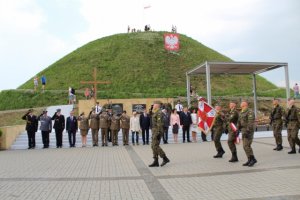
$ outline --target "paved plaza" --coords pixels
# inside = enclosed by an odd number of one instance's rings
[[[162,145],[171,161],[165,167],[151,168],[146,167],[152,162],[152,153],[149,145],[108,147],[68,148],[58,149],[10,150],[0,152],[0,200],[14,200],[21,199],[36,200],[51,199],[55,200],[116,199],[134,199],[138,200],[147,199],[160,199],[164,200],[173,199],[179,200],[192,199],[211,199],[215,200],[238,199],[253,199],[257,200],[270,199],[283,199],[296,200],[300,199],[300,154],[288,155],[289,148],[286,137],[284,137],[284,150],[279,152],[273,151],[274,138],[255,138],[253,146],[258,163],[252,168],[241,166],[246,160],[241,143],[238,148],[239,163],[228,163],[231,156],[226,141],[221,142],[226,152],[222,159],[215,159],[211,157],[216,153],[212,142],[198,143],[187,143]]]

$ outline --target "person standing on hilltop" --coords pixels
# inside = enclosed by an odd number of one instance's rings
[[[41,77],[42,87],[42,92],[46,91],[45,90],[46,81],[46,77],[44,75]]]
[[[63,131],[65,128],[65,119],[64,115],[61,114],[61,109],[57,109],[57,110],[52,117],[52,120],[54,120],[54,124],[53,128],[55,129],[56,139],[56,147],[58,148],[62,148],[63,142],[62,143],[63,135]]]
[[[34,91],[37,91],[38,85],[38,77],[35,77],[34,80]]]
[[[29,109],[27,113],[21,118],[24,120],[26,120],[26,129],[28,137],[28,149],[34,149],[36,144],[35,141],[35,135],[37,131],[38,127],[38,121],[36,116],[34,115],[33,114],[33,109]]]

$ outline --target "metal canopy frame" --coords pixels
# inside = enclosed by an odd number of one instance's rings
[[[256,75],[265,72],[279,68],[284,66],[285,72],[286,91],[286,95],[287,101],[290,96],[289,76],[288,71],[288,63],[268,62],[209,62],[207,61],[191,70],[186,72],[187,90],[187,95],[188,105],[189,107],[191,102],[190,95],[191,95],[190,90],[190,77],[195,76],[201,74],[206,74],[207,94],[207,99],[209,104],[211,104],[211,77],[210,79],[211,74],[215,74],[248,75],[252,75],[253,79],[253,86],[254,104],[254,108],[255,116],[257,116],[257,105],[256,82]]]

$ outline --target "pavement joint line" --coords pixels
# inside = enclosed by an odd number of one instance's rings
[[[275,147],[275,144],[271,144],[266,142],[257,141],[253,141],[253,143],[264,144],[264,145],[273,146]],[[282,145],[283,148],[288,149],[291,147],[283,146]]]
[[[156,176],[154,176],[148,167],[148,165],[147,167],[139,156],[131,146],[127,146],[126,149],[128,152],[136,168],[137,169],[148,188],[152,195],[155,200],[171,200],[172,198],[166,190],[161,184]]]
[[[265,172],[277,170],[300,169],[300,165],[290,166],[277,167],[269,168],[256,169],[242,170],[234,171],[218,172],[190,174],[176,175],[166,175],[154,176],[144,163],[135,163],[136,162],[142,162],[142,160],[138,161],[133,161],[138,170],[141,176],[135,176],[113,177],[92,177],[86,178],[82,177],[80,178],[76,177],[66,178],[28,178],[24,177],[10,178],[0,178],[0,182],[11,181],[104,181],[127,180],[143,180],[147,183],[151,185],[154,183],[159,185],[158,179],[169,179],[180,178],[207,177],[227,175],[240,174],[254,173],[261,172]],[[160,193],[165,191],[154,191]],[[134,151],[133,149],[131,150],[127,147],[129,151]],[[137,160],[140,158],[133,158]],[[138,155],[133,155],[136,156]],[[151,192],[150,188],[149,189]]]
[[[236,199],[239,200],[298,200],[300,199],[300,195],[286,195],[284,196],[274,196],[254,198]]]
[[[296,169],[300,169],[300,165],[296,165],[297,166],[274,167],[272,168],[252,169],[246,170],[231,171],[219,172],[204,173],[196,174],[174,175],[165,175],[157,176],[158,179],[166,179],[181,178],[185,178],[200,177],[204,177],[219,176],[224,175],[243,174],[260,172],[264,172],[278,170]]]

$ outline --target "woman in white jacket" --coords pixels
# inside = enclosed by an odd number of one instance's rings
[[[136,140],[136,144],[139,145],[139,135],[140,129],[141,131],[140,124],[139,117],[138,117],[136,112],[133,112],[133,116],[130,119],[130,129],[132,133],[132,144],[135,145],[135,138]],[[133,137],[137,136],[136,137],[136,138]]]

